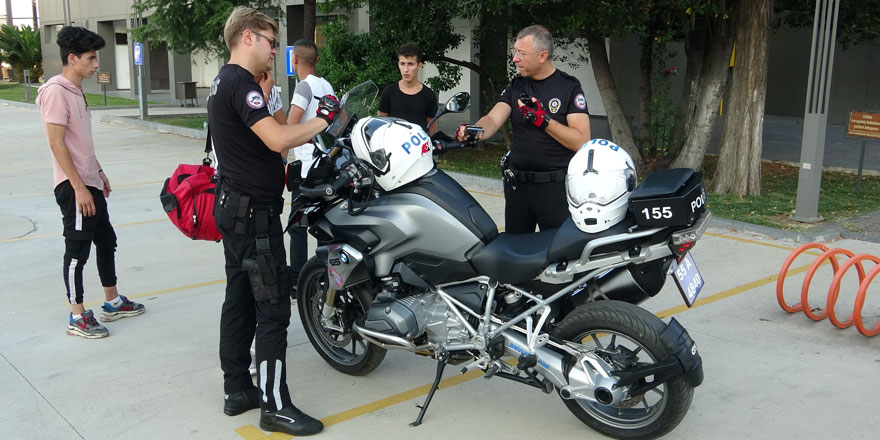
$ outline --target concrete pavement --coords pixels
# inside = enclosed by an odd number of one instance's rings
[[[120,292],[146,305],[146,315],[109,323],[110,339],[86,340],[65,335],[67,310],[61,273],[62,240],[60,216],[51,191],[50,154],[36,110],[0,105],[2,132],[0,174],[0,300],[5,306],[0,337],[0,439],[144,439],[165,438],[232,439],[288,438],[259,431],[256,410],[233,418],[222,414],[222,381],[217,354],[219,315],[224,285],[221,245],[187,240],[168,222],[158,199],[161,184],[179,162],[196,163],[202,156],[203,140],[101,122],[101,111],[95,111],[93,127],[98,156],[114,188],[108,204],[119,239],[117,262]],[[852,328],[843,330],[781,311],[775,296],[776,273],[796,242],[712,227],[692,252],[707,283],[695,308],[685,309],[673,282],[642,306],[668,320],[673,315],[688,329],[702,351],[706,381],[696,390],[690,412],[669,439],[874,439],[879,434],[880,339],[864,337]],[[422,427],[409,428],[433,376],[435,361],[391,350],[382,365],[366,377],[349,377],[329,368],[310,345],[295,311],[288,334],[289,381],[295,403],[328,425],[320,439],[541,437],[603,439],[572,416],[557,397],[499,379],[485,381],[447,369],[445,387],[437,393]],[[502,228],[503,198],[495,191],[468,186]],[[805,267],[814,257],[799,257],[784,285],[788,302],[795,302]],[[85,272],[87,307],[100,308],[100,287],[92,257]],[[852,311],[857,286],[854,274],[845,277],[837,310],[840,316]],[[815,276],[809,302],[824,308],[824,293],[832,278],[827,265]],[[869,326],[880,318],[880,282],[873,282],[863,314]],[[879,255],[877,243],[845,239],[828,245]]]

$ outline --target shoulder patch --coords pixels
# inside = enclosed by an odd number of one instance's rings
[[[246,97],[246,102],[248,106],[254,109],[258,109],[265,106],[265,102],[261,92],[254,91],[250,91]]]
[[[586,109],[586,103],[584,95],[580,93],[575,96],[575,104],[578,108],[582,110]]]

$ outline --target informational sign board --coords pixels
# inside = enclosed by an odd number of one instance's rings
[[[293,62],[294,64],[294,46],[286,46],[286,72],[287,76],[295,76],[295,72]]]
[[[142,43],[133,43],[133,47],[134,65],[143,65],[143,48]]]
[[[111,82],[111,73],[109,72],[97,72],[97,82],[100,84],[110,84]]]
[[[865,112],[852,111],[850,114],[850,118],[847,132],[847,136],[859,137],[873,139],[880,139],[880,114],[869,113]]]

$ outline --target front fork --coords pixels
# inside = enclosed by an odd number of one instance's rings
[[[342,331],[342,326],[334,324],[332,319],[336,312],[335,302],[337,293],[337,289],[328,288],[323,306],[321,310],[321,325],[326,329],[338,331]]]

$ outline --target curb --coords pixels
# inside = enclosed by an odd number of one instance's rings
[[[832,241],[841,238],[850,238],[865,241],[880,242],[880,232],[867,233],[849,231],[843,223],[853,223],[863,219],[880,218],[880,211],[868,214],[842,222],[829,223],[809,233],[802,233],[780,229],[733,220],[726,219],[713,216],[710,220],[710,226],[719,229],[726,229],[751,234],[768,239],[792,241],[799,243]],[[492,192],[503,196],[503,185],[501,179],[496,179],[443,170],[466,188]]]
[[[23,102],[10,100],[0,99],[0,105],[8,105],[12,107],[26,108],[30,109],[39,110],[39,106],[34,103]],[[91,107],[91,111],[115,110],[124,109],[137,109],[138,105],[128,105],[124,106],[101,106]],[[179,106],[168,104],[169,105],[162,104],[151,104],[148,108],[176,108]]]
[[[35,110],[39,110],[39,107],[35,104],[10,100],[0,99],[0,105],[7,105],[13,107],[23,108]]]
[[[201,129],[194,129],[163,124],[151,121],[143,121],[136,117],[118,116],[105,114],[100,117],[100,122],[111,123],[132,127],[148,129],[164,133],[179,135],[181,136],[204,140],[206,135],[205,131]]]

